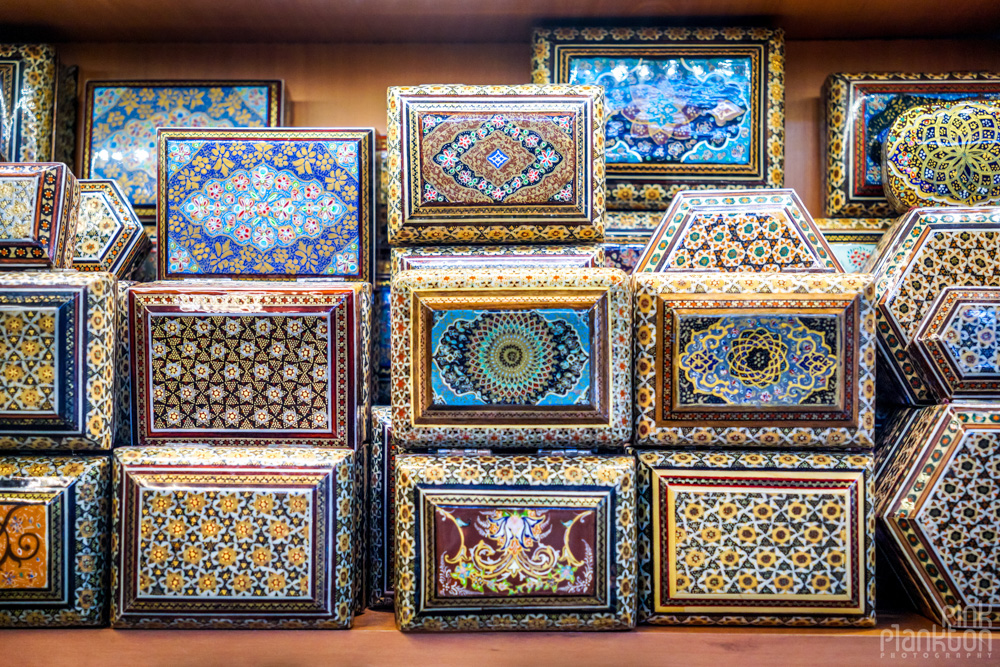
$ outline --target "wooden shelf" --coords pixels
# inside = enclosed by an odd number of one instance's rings
[[[76,667],[121,665],[213,665],[404,664],[466,667],[523,664],[557,667],[561,665],[682,663],[686,665],[763,664],[845,665],[897,661],[916,662],[912,654],[901,655],[918,647],[920,664],[997,664],[1000,646],[994,648],[986,637],[960,642],[961,632],[937,633],[939,652],[927,640],[922,644],[897,643],[895,637],[904,630],[931,632],[931,622],[914,614],[882,614],[876,629],[643,627],[628,633],[466,633],[442,635],[408,635],[396,631],[391,613],[370,611],[358,617],[351,631],[136,631],[96,630],[4,631],[0,640],[14,652],[4,651],[15,665],[70,664]],[[947,655],[948,637],[953,645],[962,644],[962,656]]]

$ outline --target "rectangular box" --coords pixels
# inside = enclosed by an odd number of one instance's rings
[[[80,202],[80,190],[76,179],[64,163],[0,163],[0,257],[0,270],[72,268]]]
[[[319,277],[371,281],[374,274],[374,129],[201,129],[158,129],[158,276],[162,279],[197,277]]]
[[[824,170],[825,214],[832,217],[873,217],[894,215],[894,211],[885,198],[882,179],[882,144],[894,120],[908,108],[932,103],[961,100],[1000,100],[1000,74],[982,72],[914,73],[869,72],[865,73],[839,73],[830,75],[824,85],[826,117]]]
[[[460,271],[470,268],[539,267],[603,267],[605,262],[603,249],[597,244],[586,246],[453,246],[403,247],[391,249],[391,275],[394,276],[401,271],[412,269],[454,269]]]
[[[460,455],[444,457],[401,454],[396,463],[396,622],[402,631],[537,630],[620,630],[635,627],[635,460],[630,456],[526,456]]]
[[[139,445],[168,444],[258,445],[297,444],[357,448],[365,439],[370,400],[371,285],[364,283],[229,283],[222,281],[188,281],[138,284],[128,290],[133,400]]]
[[[392,608],[394,595],[395,561],[394,529],[395,523],[394,484],[396,461],[398,451],[392,436],[391,419],[391,408],[387,406],[377,406],[372,409],[371,441],[369,451],[368,505],[366,510],[368,530],[368,584],[369,594],[367,605],[372,608]]]
[[[603,131],[604,95],[600,86],[533,85],[505,86],[430,85],[415,87],[389,87],[388,104],[387,163],[389,172],[388,193],[388,241],[393,245],[464,243],[522,243],[593,242],[602,240],[605,208]]]
[[[91,273],[27,271],[0,273],[0,365],[3,375],[0,396],[0,449],[73,450],[111,449],[114,419],[115,366],[117,318],[116,281],[112,274],[100,272]]]
[[[875,370],[873,283],[870,274],[690,274],[639,274],[635,276],[637,416],[635,445],[640,447],[669,445],[795,447],[873,447]]]
[[[670,28],[634,27],[583,28],[564,27],[537,29],[534,35],[533,82],[604,86],[607,95],[606,152],[609,209],[664,209],[677,192],[690,189],[782,187],[784,175],[784,32],[759,28]]]
[[[55,159],[53,152],[57,87],[57,61],[54,46],[42,44],[0,44],[0,155],[13,162],[45,162]]]
[[[631,439],[631,301],[628,277],[620,271],[606,268],[522,269],[413,270],[400,273],[392,283],[392,390],[394,434],[402,448],[451,447],[470,444],[533,450],[541,446],[622,447]]]
[[[108,459],[103,457],[0,456],[0,579],[0,627],[100,626],[107,621],[106,585],[108,549],[110,468]]]
[[[120,628],[185,628],[242,629],[349,628],[353,620],[356,565],[356,511],[355,452],[298,448],[244,448],[179,447],[173,448],[120,448],[115,451],[115,479],[112,626]]]
[[[829,454],[806,451],[756,452],[723,449],[710,452],[676,450],[648,451],[639,453],[638,476],[640,515],[640,620],[654,624],[669,624],[874,626],[875,622],[874,529],[872,458],[870,454]]]
[[[111,179],[117,181],[139,216],[156,215],[157,153],[156,133],[159,127],[241,128],[277,127],[286,123],[283,83],[279,81],[147,81],[87,81],[85,94],[82,177]]]

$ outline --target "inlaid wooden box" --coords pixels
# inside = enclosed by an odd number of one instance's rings
[[[391,249],[391,275],[394,276],[401,271],[412,269],[453,269],[460,271],[471,268],[564,267],[603,267],[605,263],[604,249],[599,245],[545,246],[516,245],[504,246],[431,246],[399,247]]]
[[[129,278],[145,257],[151,246],[149,239],[141,223],[115,181],[107,180],[80,180],[80,203],[79,222],[76,233],[73,268],[82,271],[107,271],[113,273],[120,279]]]
[[[395,557],[394,538],[395,523],[394,481],[397,451],[392,435],[391,410],[390,406],[377,406],[372,408],[371,442],[369,448],[369,475],[367,483],[368,503],[366,514],[368,541],[368,583],[369,597],[366,605],[372,608],[392,608],[394,593]]]
[[[71,268],[79,213],[80,191],[77,181],[67,166],[61,163],[13,163],[0,163],[0,270]]]

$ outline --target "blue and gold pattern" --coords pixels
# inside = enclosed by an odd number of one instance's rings
[[[176,278],[197,275],[236,276],[330,276],[361,280],[372,278],[372,195],[373,173],[371,131],[326,131],[236,130],[228,131],[168,130],[159,134],[161,187],[158,213],[160,277]]]
[[[57,61],[55,48],[51,45],[37,44],[0,44],[0,155],[13,162],[45,162],[53,159],[53,129],[55,124],[57,81]]]

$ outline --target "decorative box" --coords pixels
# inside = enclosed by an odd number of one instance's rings
[[[110,465],[106,457],[0,456],[0,569],[0,627],[100,626],[107,621],[105,592],[107,563]]]
[[[391,252],[391,275],[395,276],[400,271],[425,268],[462,270],[470,268],[603,267],[605,262],[603,249],[596,245],[560,246],[438,246],[393,248]]]
[[[1000,409],[986,404],[951,404],[910,411],[900,422],[900,428],[879,445],[888,453],[878,471],[876,508],[880,543],[894,568],[907,584],[908,593],[919,602],[925,614],[945,627],[994,629],[1000,621],[1000,592],[998,588],[997,503],[996,487],[1000,479],[998,437]]]
[[[675,194],[682,190],[724,187],[782,187],[784,175],[784,32],[759,28],[565,28],[537,29],[534,36],[533,79],[537,84],[550,82],[604,86],[607,95],[606,146],[609,209],[664,209]]]
[[[858,273],[863,271],[866,264],[874,253],[878,243],[884,235],[884,231],[857,231],[823,230],[822,235],[833,256],[847,273]]]
[[[405,271],[397,275],[392,285],[392,398],[394,435],[402,449],[474,445],[532,450],[552,446],[621,448],[632,439],[631,349],[631,291],[627,274],[608,268],[522,269],[499,270],[486,269]]]
[[[117,389],[114,401],[115,416],[113,446],[119,447],[136,445],[137,430],[132,402],[133,398],[131,373],[134,362],[131,353],[128,296],[129,289],[137,282],[126,280],[119,280],[117,284],[117,300],[118,304],[116,334],[115,373]]]
[[[66,268],[72,267],[74,242],[78,221],[80,191],[76,179],[64,163],[0,163],[0,270]]]
[[[606,216],[605,242],[601,244],[605,254],[605,266],[631,272],[644,250],[650,238],[662,219],[664,213],[657,211],[637,211],[631,212],[609,211]]]
[[[28,271],[0,273],[0,449],[75,450],[111,449],[113,439],[117,309],[115,276],[104,272],[89,273]]]
[[[515,243],[592,242],[603,240],[605,206],[604,169],[604,93],[600,86],[536,85],[500,86],[431,85],[415,87],[389,87],[388,101],[387,165],[389,170],[388,195],[388,241],[393,245]]]
[[[390,311],[391,297],[391,283],[388,276],[378,276],[374,285],[373,322],[374,334],[373,351],[376,379],[376,394],[374,402],[383,405],[391,404],[391,315]]]
[[[57,62],[53,46],[40,44],[0,44],[0,155],[6,156],[11,162],[46,162],[53,159],[53,138],[57,88]]]
[[[55,126],[53,132],[52,160],[70,165],[76,166],[76,134],[78,111],[78,88],[79,70],[78,66],[68,66],[60,63],[57,70]]]
[[[966,208],[916,208],[905,215],[886,233],[868,267],[876,278],[876,309],[880,362],[880,393],[898,403],[912,405],[931,403],[935,400],[926,379],[917,369],[911,351],[915,333],[941,291],[948,286],[965,287],[1000,286],[1000,207]]]
[[[712,452],[676,450],[646,451],[638,455],[640,621],[654,624],[874,626],[875,622],[874,489],[871,454],[816,453],[811,451],[757,452],[723,449]]]
[[[475,455],[438,456],[400,455],[396,462],[396,623],[402,631],[539,630],[622,630],[634,627],[636,596],[635,460],[632,456],[552,455],[511,456]]]
[[[114,273],[119,279],[128,277],[145,257],[150,247],[150,242],[143,227],[116,182],[108,180],[80,180],[80,212],[76,235],[73,268],[82,271],[106,271]]]
[[[1000,342],[998,338],[998,311],[1000,307],[1000,286],[987,287],[945,287],[930,306],[915,333],[910,350],[915,364],[923,374],[938,402],[950,402],[956,399],[1000,399]]]
[[[881,167],[883,146],[892,124],[897,117],[909,108],[930,103],[967,99],[1000,99],[1000,74],[959,72],[934,74],[865,72],[831,74],[825,83],[826,125],[824,172],[825,212],[828,216],[851,217],[886,216],[895,212],[885,199]]]
[[[874,286],[870,274],[749,274],[672,273],[634,275],[635,309],[636,447],[687,445],[786,448],[871,448],[873,444],[875,387]]]
[[[365,441],[370,402],[370,349],[371,285],[364,283],[326,282],[294,283],[228,283],[224,281],[190,281],[138,284],[129,289],[130,344],[133,358],[131,378],[138,444],[268,445],[295,444],[356,448]]]
[[[666,271],[781,272],[838,272],[842,270],[812,219],[794,191],[790,189],[771,190],[683,192],[674,197],[660,224],[651,236],[645,251],[634,268],[633,273]]]
[[[82,164],[83,178],[112,179],[117,181],[139,216],[155,216],[157,200],[157,129],[161,127],[222,128],[232,127],[245,128],[275,127],[282,125],[285,105],[282,81],[232,81],[90,81],[86,84]]]
[[[157,220],[158,230],[158,276],[163,279],[203,276],[220,277],[329,277],[371,281],[374,274],[374,131],[369,129],[184,129],[158,129],[159,168]]]
[[[884,192],[891,206],[901,213],[915,207],[934,206],[983,206],[1000,205],[1000,131],[1000,99],[988,102],[960,102],[913,107],[903,112],[893,123],[883,143],[882,158]]]
[[[390,406],[374,406],[372,410],[371,441],[369,451],[368,504],[366,509],[368,530],[368,606],[372,608],[389,608],[393,605],[395,568],[394,528],[395,524],[394,487],[395,466],[397,450],[392,437]]]
[[[246,448],[179,447],[173,448],[123,448],[115,450],[113,567],[112,574],[112,626],[120,628],[183,628],[244,629],[349,628],[354,616],[355,538],[355,452],[304,448]]]

